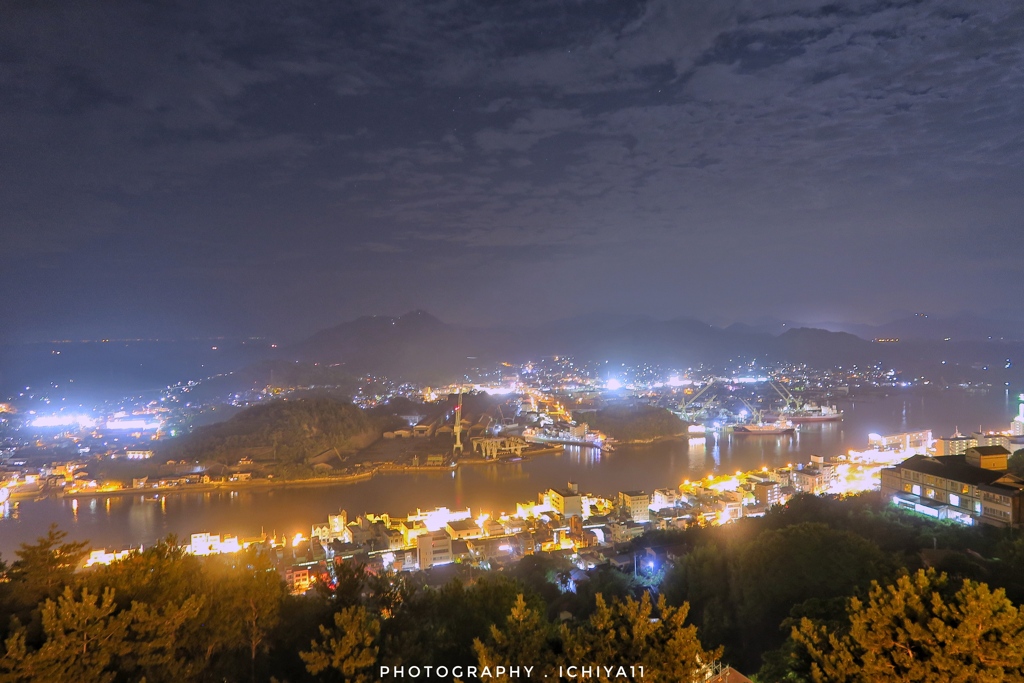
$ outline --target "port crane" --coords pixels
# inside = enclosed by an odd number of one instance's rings
[[[763,415],[761,410],[757,408],[750,402],[742,397],[737,396],[738,400],[748,409],[755,424],[763,424]]]
[[[791,408],[797,411],[803,409],[803,403],[798,400],[785,386],[773,381],[769,381],[769,385],[776,391],[783,400],[786,408]]]
[[[683,402],[679,407],[679,412],[682,418],[683,419],[688,421],[692,416],[689,411],[690,407],[699,399],[703,396],[715,385],[717,378],[712,377],[710,381],[699,391],[687,400],[685,398]]]

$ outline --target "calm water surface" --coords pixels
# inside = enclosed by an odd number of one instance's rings
[[[538,491],[574,480],[583,490],[611,496],[619,490],[673,487],[688,478],[808,461],[811,455],[829,456],[865,447],[869,432],[889,433],[932,428],[937,436],[951,434],[955,427],[966,433],[978,428],[1005,429],[1016,410],[1016,393],[993,392],[987,395],[949,394],[932,396],[908,395],[844,403],[844,422],[803,426],[796,436],[768,437],[726,435],[701,442],[674,441],[645,446],[620,446],[611,453],[567,447],[562,454],[538,457],[527,462],[466,467],[454,473],[393,474],[360,483],[281,490],[176,494],[155,501],[136,496],[78,499],[77,510],[72,500],[55,498],[21,503],[0,519],[0,555],[9,559],[20,543],[36,539],[54,521],[74,539],[89,540],[94,547],[120,548],[149,544],[172,533],[182,537],[199,531],[250,536],[266,533],[309,533],[310,525],[343,507],[352,517],[363,512],[388,513],[402,516],[416,509],[440,506],[505,511],[514,510],[516,501],[534,500]]]

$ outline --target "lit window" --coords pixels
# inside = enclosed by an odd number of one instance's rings
[[[931,488],[927,488],[929,489],[926,489],[925,496],[929,498],[934,499],[935,497],[935,490]]]
[[[975,501],[974,506],[974,510],[975,514],[981,514],[982,510],[982,505],[980,501]]]
[[[921,494],[921,489],[920,485],[913,485],[912,488],[912,494],[920,496]]]
[[[954,506],[960,506],[960,497],[955,494],[949,494],[949,503]]]

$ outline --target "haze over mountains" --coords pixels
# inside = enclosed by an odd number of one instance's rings
[[[1024,381],[1024,323],[990,320],[966,314],[948,319],[915,314],[880,326],[827,324],[830,329],[804,326],[797,322],[769,319],[720,327],[690,318],[660,320],[644,316],[580,316],[534,326],[477,327],[469,323],[443,321],[424,311],[413,311],[400,316],[365,316],[324,329],[295,344],[273,346],[269,340],[195,340],[176,342],[38,344],[0,347],[0,395],[7,395],[28,385],[64,384],[75,378],[75,387],[86,393],[101,385],[106,394],[126,393],[233,370],[237,389],[266,385],[269,381],[336,384],[339,377],[372,374],[425,383],[449,382],[473,368],[489,368],[502,361],[519,362],[554,355],[571,355],[580,359],[632,364],[649,363],[674,368],[735,364],[742,361],[803,362],[818,367],[880,364],[945,384],[976,380],[1019,389]],[[898,343],[875,342],[878,338],[901,339]]]
[[[723,329],[694,319],[658,320],[642,316],[580,317],[534,327],[481,328],[443,322],[422,310],[395,317],[377,316],[359,318],[322,331],[283,351],[298,361],[346,365],[353,372],[376,372],[429,382],[461,372],[468,367],[484,367],[500,361],[514,362],[554,355],[569,355],[588,360],[605,360],[618,363],[649,363],[682,368],[703,364],[720,365],[741,361],[802,362],[821,367],[877,363],[951,383],[978,376],[1000,384],[1015,378],[1016,364],[1012,359],[1024,357],[1024,331],[1016,334],[1009,325],[1006,332],[1014,341],[979,339],[977,320],[969,333],[951,335],[949,331],[971,321],[943,321],[914,317],[874,329],[871,338],[901,338],[899,343],[876,342],[848,332],[793,326],[783,322],[760,321],[757,325],[732,325]]]

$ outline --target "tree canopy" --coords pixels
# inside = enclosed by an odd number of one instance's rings
[[[895,584],[884,586],[874,582],[866,603],[856,598],[850,599],[848,628],[843,633],[831,633],[806,618],[794,629],[793,638],[806,648],[812,661],[811,675],[815,683],[836,682],[864,683],[882,680],[898,682],[933,681],[993,683],[1020,679],[1024,674],[1024,616],[1005,596],[1003,590],[992,591],[987,585],[965,580],[959,589],[951,594],[946,575],[930,570],[920,570],[914,574],[900,577]]]

